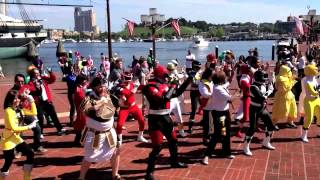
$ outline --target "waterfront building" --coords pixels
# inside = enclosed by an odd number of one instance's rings
[[[149,24],[158,22],[162,22],[165,21],[165,16],[166,15],[160,14],[157,13],[157,9],[155,8],[149,8],[149,15],[144,14],[140,16],[141,20],[142,23],[145,24]]]
[[[318,15],[317,16],[316,11],[315,9],[311,9],[311,11],[310,9],[307,15],[300,15],[299,18],[300,18],[307,24],[311,24],[311,22],[314,23],[318,23],[320,20],[320,15]]]
[[[92,9],[88,10],[83,10],[79,7],[76,7],[74,13],[74,19],[75,25],[74,30],[78,32],[88,32],[99,33],[99,29],[96,23],[96,13]]]

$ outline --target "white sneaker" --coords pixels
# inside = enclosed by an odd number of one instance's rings
[[[275,150],[275,147],[272,146],[270,142],[270,137],[268,136],[269,137],[265,137],[265,139],[263,141],[263,147],[264,147],[270,150]]]
[[[187,136],[184,131],[185,130],[179,130],[179,135],[184,138],[185,137]]]
[[[303,142],[308,143],[309,141],[307,137],[308,130],[303,130],[301,138]]]
[[[138,136],[137,141],[147,143],[149,143],[149,141],[142,136]]]
[[[244,150],[244,154],[248,156],[252,156],[252,152],[250,150],[249,143],[245,142],[243,152]]]
[[[202,162],[204,165],[208,165],[209,164],[208,159],[209,161],[209,157],[207,156],[205,156],[202,161]]]

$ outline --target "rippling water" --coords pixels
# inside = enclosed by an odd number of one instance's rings
[[[209,47],[203,48],[189,48],[192,43],[191,41],[188,42],[156,42],[156,48],[157,58],[162,65],[173,59],[178,59],[183,65],[188,48],[195,54],[196,58],[202,62],[204,62],[207,54],[215,51],[215,46],[219,46],[219,53],[229,49],[233,50],[237,57],[248,54],[248,49],[258,47],[260,59],[265,60],[271,60],[271,56],[272,44],[276,43],[273,41],[239,41],[217,42],[210,42]],[[125,61],[126,66],[131,64],[133,54],[137,57],[143,56],[147,56],[150,48],[152,47],[152,43],[136,42],[130,42],[126,43],[113,43],[113,53],[118,53]],[[80,51],[81,55],[85,57],[91,55],[94,59],[97,66],[100,62],[100,53],[108,54],[107,51],[107,43],[66,43],[64,46],[66,51],[72,50],[73,51]],[[44,62],[46,67],[52,67],[54,70],[59,71],[56,55],[55,57],[57,44],[42,44],[39,48],[39,53]],[[18,58],[16,59],[0,60],[0,64],[2,65],[5,74],[12,75],[19,72],[24,73],[27,66],[30,63],[23,59]]]

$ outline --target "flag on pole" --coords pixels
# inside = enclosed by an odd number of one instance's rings
[[[177,19],[173,19],[171,23],[172,26],[175,32],[176,32],[179,37],[180,35],[180,29],[179,24]]]
[[[129,35],[132,36],[134,31],[135,22],[129,20],[125,18],[122,18],[127,21],[128,31]]]
[[[127,21],[128,31],[130,36],[134,35],[133,34],[134,28],[135,23],[131,21]]]
[[[296,31],[299,35],[303,35],[304,33],[303,25],[300,19],[296,17],[294,17],[294,20],[296,24]]]

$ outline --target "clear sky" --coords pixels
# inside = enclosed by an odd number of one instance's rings
[[[121,30],[124,26],[126,22],[121,18],[123,17],[140,23],[140,14],[148,14],[150,6],[158,9],[158,13],[165,14],[166,18],[173,17],[177,18],[182,17],[193,21],[200,20],[204,20],[211,23],[220,24],[234,22],[248,22],[248,21],[257,23],[264,22],[274,22],[277,20],[285,21],[287,16],[290,14],[296,16],[303,14],[307,14],[308,6],[312,9],[318,9],[318,14],[320,14],[320,0],[110,0],[112,31],[116,32]],[[74,20],[73,16],[74,8],[70,7],[56,7],[24,6],[31,14],[31,16],[37,19],[47,19],[42,24],[47,28],[60,28],[73,30],[74,24]],[[74,4],[92,4],[97,16],[97,25],[104,31],[106,26],[105,19],[105,0],[25,0],[24,2],[51,3]],[[19,17],[17,7],[10,6],[9,15],[14,15],[15,17]]]

